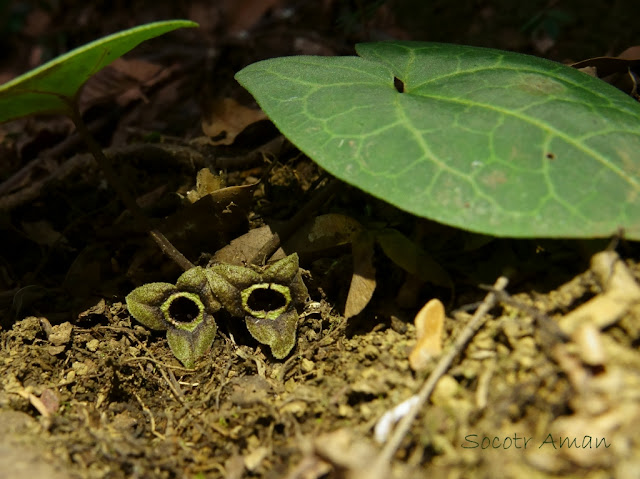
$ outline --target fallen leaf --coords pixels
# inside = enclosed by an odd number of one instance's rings
[[[212,262],[217,263],[223,263],[237,265],[244,265],[260,251],[264,244],[271,240],[274,234],[271,226],[266,225],[261,227],[252,229],[246,233],[234,239],[227,245],[217,251],[212,258]],[[274,259],[280,259],[286,255],[280,248],[272,257]]]
[[[227,29],[231,35],[238,35],[251,29],[265,14],[268,10],[273,9],[279,6],[282,0],[237,0],[224,3],[225,16],[227,23]]]
[[[62,286],[79,301],[88,299],[92,293],[100,288],[101,284],[105,283],[107,272],[111,263],[109,254],[102,245],[94,244],[85,247],[76,257],[66,273]],[[82,310],[86,309],[83,303]]]
[[[363,226],[356,220],[346,215],[329,213],[329,214],[321,215],[306,223],[286,242],[287,250],[296,251],[302,257],[315,257],[321,254],[325,255],[332,250],[352,243],[363,230]]]
[[[596,68],[598,78],[603,78],[616,73],[623,73],[627,72],[628,68],[638,66],[640,65],[640,46],[636,47],[632,47],[626,50],[619,57],[596,57],[584,60],[571,64],[572,68],[581,69],[587,67],[592,67]]]
[[[354,219],[345,215],[335,214],[326,214],[314,218],[305,224],[286,240],[283,246],[274,253],[271,259],[281,259],[289,253],[295,252],[306,261],[319,255],[327,255],[333,249],[350,244],[357,233],[362,230],[362,225]],[[266,243],[282,228],[282,223],[267,225],[253,229],[241,236],[233,240],[226,246],[216,252],[213,258],[214,262],[242,265],[254,257]]]
[[[440,286],[453,289],[453,282],[448,272],[425,251],[418,245],[396,229],[386,228],[376,232],[376,240],[381,247],[386,256],[390,258],[394,263],[409,273],[416,276],[424,281]]]
[[[597,77],[616,87],[637,99],[640,99],[637,91],[638,75],[640,75],[640,46],[634,46],[625,50],[618,57],[596,57],[578,62],[571,65],[573,67]]]
[[[26,18],[25,24],[22,30],[22,34],[28,37],[35,38],[42,38],[48,33],[51,26],[52,14],[41,8],[35,8],[30,11]]]
[[[210,115],[202,120],[202,129],[205,135],[211,138],[214,145],[228,145],[232,144],[238,134],[244,130],[249,125],[266,118],[266,116],[262,110],[249,108],[240,104],[232,98],[223,98],[215,101],[210,107]]]
[[[353,263],[353,274],[346,302],[344,316],[348,319],[360,313],[367,305],[372,297],[376,287],[375,268],[373,264],[374,248],[374,238],[372,234],[366,231],[359,234],[352,243]]]
[[[247,211],[252,201],[254,191],[257,184],[222,188],[202,197],[194,203],[180,210],[172,215],[163,222],[160,229],[175,246],[187,257],[197,257],[202,251],[211,251],[221,247],[227,243],[232,236],[246,230],[247,224]]]
[[[109,100],[114,99],[118,105],[124,106],[138,99],[147,100],[141,87],[150,87],[155,85],[172,75],[173,68],[169,68],[140,59],[129,59],[119,58],[90,78],[83,88],[79,104],[80,111],[83,112],[92,106]]]
[[[212,2],[204,0],[206,1],[199,1],[189,2],[187,18],[199,24],[199,30],[208,40],[213,39],[213,35],[220,26],[221,21],[220,2]]]
[[[640,45],[635,45],[637,46],[633,46],[626,49],[618,55],[618,59],[619,58],[627,60],[632,60],[636,61],[640,60]]]
[[[61,233],[54,229],[52,225],[47,221],[37,221],[33,222],[22,222],[22,228],[28,238],[40,245],[52,247],[60,241],[66,241],[66,238]]]

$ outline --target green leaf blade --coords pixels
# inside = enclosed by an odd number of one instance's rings
[[[32,114],[41,113],[58,113],[69,114],[71,109],[70,104],[84,83],[94,74],[144,41],[179,28],[198,26],[195,22],[183,20],[172,20],[152,23],[121,31],[77,48],[46,63],[0,86],[0,123]]]
[[[601,81],[563,65],[525,55],[473,47],[412,42],[358,44],[358,57],[321,58],[293,57],[268,60],[247,67],[236,75],[239,82],[248,89],[280,130],[304,152],[337,177],[411,213],[476,232],[500,236],[525,237],[601,237],[613,234],[622,226],[629,238],[640,239],[640,139],[640,104]],[[403,94],[394,87],[394,76],[404,83]]]

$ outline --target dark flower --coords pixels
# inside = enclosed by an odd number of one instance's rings
[[[167,337],[172,353],[187,367],[193,367],[195,360],[204,354],[213,342],[217,329],[213,314],[222,307],[212,294],[204,268],[195,267],[182,274],[174,285],[167,283],[150,283],[134,289],[126,298],[127,307],[134,318],[144,325],[152,329],[167,330]]]
[[[281,359],[287,356],[295,345],[298,316],[297,308],[308,298],[308,291],[301,278],[298,261],[298,255],[294,253],[264,268],[254,268],[223,264],[214,265],[206,269],[205,273],[209,281],[211,289],[227,311],[237,317],[244,317],[246,325],[250,333],[257,341],[270,347],[274,357]]]

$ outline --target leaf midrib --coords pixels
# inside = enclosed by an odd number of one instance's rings
[[[475,182],[469,175],[462,172],[449,166],[436,155],[432,151],[426,143],[423,136],[420,131],[414,127],[412,123],[407,117],[403,108],[396,102],[396,111],[403,117],[398,119],[408,128],[425,153],[425,158],[429,158],[437,164],[439,168],[439,174],[446,171],[456,176],[463,178],[471,184],[473,190],[478,197],[483,199],[496,208],[508,214],[522,216],[522,212],[517,213],[507,210],[498,203],[496,199],[483,192],[476,187]],[[545,168],[544,173],[546,177],[548,189],[548,194],[539,199],[538,203],[534,209],[527,212],[530,213],[538,213],[548,201],[554,200],[576,216],[584,221],[591,222],[585,215],[575,208],[575,206],[567,202],[557,195],[553,186],[550,182]],[[433,180],[428,189],[430,191],[433,187],[434,181]]]

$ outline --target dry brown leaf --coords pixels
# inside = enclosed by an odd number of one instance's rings
[[[344,316],[348,319],[360,313],[366,306],[369,302],[376,288],[375,268],[373,264],[374,246],[374,237],[370,234],[366,232],[361,232],[352,243],[353,261],[353,268],[354,270],[346,302]]]
[[[22,30],[22,34],[32,38],[39,38],[45,36],[50,30],[52,17],[50,13],[41,8],[35,8],[30,11],[26,18],[25,24]]]
[[[575,68],[598,77],[637,99],[640,99],[637,89],[638,77],[640,70],[640,46],[634,46],[625,50],[617,57],[597,57],[584,60],[570,65]]]
[[[325,255],[334,248],[350,244],[353,238],[363,227],[356,220],[347,216],[338,214],[329,214],[319,216],[305,224],[275,252],[271,259],[280,259],[292,252],[296,252],[302,258],[308,259],[319,254]],[[213,258],[215,262],[241,265],[253,258],[266,243],[270,241],[279,230],[282,225],[272,224],[252,229],[247,233],[235,239],[228,245],[216,252]]]
[[[47,221],[40,220],[42,221],[28,222],[22,222],[22,228],[27,237],[38,244],[51,247],[60,241],[65,240],[64,236],[59,232]]]
[[[180,210],[164,220],[160,229],[179,250],[188,257],[196,257],[203,251],[209,251],[217,249],[227,244],[230,238],[245,231],[248,225],[247,216],[247,210],[251,203],[256,184],[223,188],[201,198],[194,203]]]
[[[616,73],[625,73],[628,69],[628,68],[640,65],[640,46],[635,46],[627,49],[617,57],[596,57],[584,60],[571,64],[572,68],[581,69],[587,67],[595,67],[597,71],[598,77],[603,78]]]
[[[202,129],[205,135],[214,139],[213,144],[220,145],[228,145],[232,144],[238,134],[251,124],[266,118],[266,116],[262,110],[249,108],[240,104],[232,98],[224,98],[216,101],[210,106],[210,116],[202,119]],[[215,139],[223,135],[222,139]]]
[[[226,15],[227,27],[230,34],[237,35],[250,30],[264,15],[268,10],[277,8],[282,2],[282,0],[236,0],[226,2],[223,6]]]
[[[212,258],[213,262],[239,265],[243,265],[256,255],[260,250],[264,244],[271,240],[275,233],[270,225],[266,225],[261,227],[252,229],[246,233],[234,239],[227,245],[217,251]],[[280,259],[286,255],[280,248],[272,257],[274,259]]]
[[[213,34],[219,27],[222,19],[220,9],[219,2],[206,1],[194,1],[189,3],[187,18],[199,24],[199,32],[209,39],[213,39]]]
[[[439,355],[442,350],[442,334],[445,316],[445,312],[444,307],[441,301],[437,299],[432,299],[419,311],[415,318],[415,322],[417,339],[417,343],[410,353],[409,358],[410,367],[416,371],[423,369],[433,357]]]
[[[141,99],[147,101],[141,87],[150,87],[169,77],[173,73],[173,68],[169,68],[139,59],[129,59],[119,58],[90,78],[84,86],[80,100],[80,109],[82,113],[92,106],[113,98],[119,106],[124,106],[135,100]]]
[[[301,256],[315,256],[320,253],[324,254],[336,248],[352,243],[357,236],[363,229],[362,225],[356,220],[346,215],[330,213],[318,216],[301,227],[286,243],[287,249],[295,251]]]
[[[8,72],[0,72],[0,85],[5,83],[13,79],[16,75],[12,73]]]

